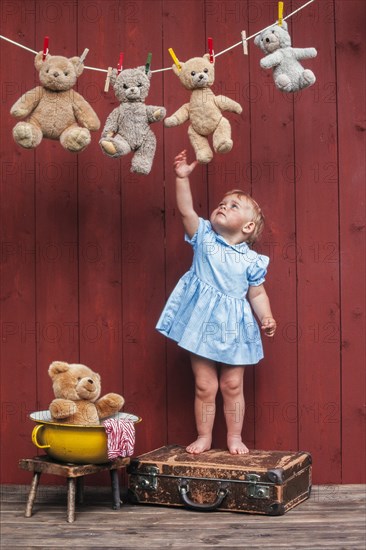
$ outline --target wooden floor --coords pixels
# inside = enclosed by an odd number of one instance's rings
[[[2,510],[1,531],[1,548],[8,550],[19,548],[23,549],[86,548],[135,550],[172,548],[177,549],[230,549],[234,548],[257,549],[301,549],[315,550],[324,548],[349,550],[366,548],[365,528],[365,502],[366,486],[354,485],[314,486],[311,498],[283,516],[273,517],[224,512],[195,512],[180,508],[125,504],[118,511],[112,510],[110,488],[86,486],[84,504],[77,506],[76,520],[73,524],[66,523],[66,487],[40,486],[31,519],[25,518],[24,514],[29,488],[25,486],[2,486],[1,491]]]

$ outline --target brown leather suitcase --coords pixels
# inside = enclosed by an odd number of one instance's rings
[[[174,506],[184,506],[194,510],[207,511],[218,510],[243,512],[270,515],[282,515],[309,497],[311,489],[311,456],[307,452],[264,451],[254,450],[245,455],[232,455],[227,451],[214,449],[198,455],[193,455],[186,452],[184,447],[170,444],[132,459],[128,468],[128,492],[130,502]]]

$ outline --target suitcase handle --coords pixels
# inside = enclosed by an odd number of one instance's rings
[[[219,483],[217,493],[217,497],[215,501],[211,503],[197,503],[191,500],[188,495],[189,491],[189,487],[188,480],[182,479],[178,481],[178,489],[182,500],[185,506],[191,509],[199,511],[213,511],[217,509],[222,503],[225,498],[229,492],[228,485],[227,483]]]

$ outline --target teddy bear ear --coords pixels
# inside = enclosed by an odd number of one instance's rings
[[[286,31],[288,31],[288,26],[286,21],[284,19],[282,22],[282,28]]]
[[[48,371],[50,377],[52,378],[58,374],[68,371],[70,367],[68,363],[60,361],[55,361],[50,364]]]
[[[36,54],[34,64],[35,64],[35,68],[39,71],[44,61],[43,60],[43,51],[41,51]],[[51,56],[48,52],[46,55],[46,58],[47,60],[51,58]]]
[[[203,57],[204,59],[209,61],[211,56],[209,55],[211,54],[207,53],[203,55]],[[213,62],[210,61],[210,63],[213,67],[215,64],[215,58],[213,55]]]
[[[259,34],[255,36],[254,40],[254,44],[257,46],[259,46],[259,45],[261,41],[261,35]]]
[[[70,58],[69,60],[74,66],[77,77],[79,77],[82,73],[84,69],[84,65],[83,62],[80,61],[80,57],[75,56],[75,57]]]
[[[112,69],[111,75],[110,77],[110,81],[112,85],[113,86],[116,82],[118,76],[118,72],[116,68]]]
[[[138,67],[138,71],[139,70],[143,73],[150,79],[151,79],[152,75],[151,71],[149,69],[146,73],[146,67],[145,65],[143,66]]]
[[[179,61],[179,63],[181,67],[181,69],[177,69],[179,68],[174,64],[172,66],[173,71],[178,77],[180,76],[180,72],[182,71],[184,67],[184,63]]]

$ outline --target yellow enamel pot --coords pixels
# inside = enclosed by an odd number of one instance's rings
[[[32,442],[39,448],[45,451],[51,458],[63,462],[81,464],[98,464],[108,462],[107,449],[107,435],[103,425],[97,426],[90,426],[63,424],[53,421],[49,411],[45,410],[35,412],[30,415],[30,419],[37,423],[32,432]],[[141,422],[141,418],[131,414],[125,413],[118,413],[111,418],[131,420],[135,423]]]

